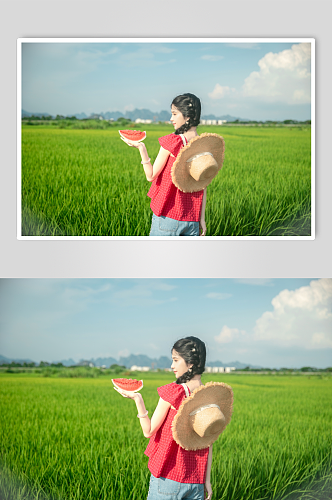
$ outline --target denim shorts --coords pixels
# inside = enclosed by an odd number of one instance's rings
[[[147,500],[178,500],[182,499],[191,500],[204,500],[204,484],[186,483],[181,483],[168,479],[160,477],[161,478],[156,478],[151,474],[149,489]]]
[[[199,221],[180,221],[163,216],[157,216],[153,213],[151,228],[149,236],[199,236]]]

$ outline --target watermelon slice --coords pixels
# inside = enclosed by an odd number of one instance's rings
[[[142,389],[143,387],[143,380],[138,381],[135,379],[131,379],[119,378],[117,379],[112,379],[113,385],[119,389],[120,389],[128,391],[136,392]]]
[[[139,142],[145,139],[146,137],[146,132],[144,131],[145,132],[134,130],[119,130],[119,134],[124,138],[131,141]]]

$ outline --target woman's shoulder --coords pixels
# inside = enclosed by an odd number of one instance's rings
[[[181,136],[174,133],[173,133],[166,135],[159,138],[159,143],[162,145],[169,145],[176,146],[183,143]]]
[[[173,382],[157,388],[159,395],[163,394],[164,395],[178,395],[183,393],[184,391],[183,386],[180,384],[175,383],[177,382]]]
[[[158,393],[161,398],[162,399],[168,402],[172,405],[173,405],[177,410],[183,398],[185,393],[182,385],[175,382],[162,386],[157,389]]]
[[[182,387],[175,382],[173,382],[159,387],[158,386],[158,391],[159,389],[168,390],[176,390],[177,387]]]
[[[170,133],[172,134],[168,134],[164,136],[161,136],[160,139],[164,138],[167,139],[171,140],[173,139],[175,140],[176,138],[180,138],[180,136],[174,133]]]

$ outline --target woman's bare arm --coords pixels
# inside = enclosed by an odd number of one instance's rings
[[[204,188],[201,211],[200,222],[200,236],[205,236],[206,234],[206,229],[205,214],[207,195],[207,188]]]
[[[170,152],[161,147],[155,161],[153,165],[151,163],[147,151],[145,144],[141,142],[133,141],[128,140],[121,137],[122,140],[127,144],[132,147],[136,147],[140,151],[142,162],[148,162],[143,164],[143,166],[147,180],[151,182],[157,177],[164,167],[170,154]]]
[[[209,450],[207,465],[206,477],[205,484],[205,499],[210,500],[212,496],[211,476],[212,456],[212,445],[210,445]]]
[[[166,150],[161,146],[158,154],[152,167],[150,160],[148,163],[143,164],[143,166],[147,180],[151,182],[157,177],[164,167],[170,154],[170,152]],[[142,144],[139,149],[142,157],[142,161],[146,161],[149,159],[145,144],[140,143]]]
[[[157,431],[160,427],[164,421],[171,405],[171,404],[165,401],[160,398],[157,406],[151,418],[151,419],[147,416],[139,419],[145,437],[148,438],[152,437]],[[146,410],[143,398],[141,394],[122,390],[115,388],[123,397],[126,397],[134,400],[136,404],[138,412],[138,415],[144,415],[146,412]]]

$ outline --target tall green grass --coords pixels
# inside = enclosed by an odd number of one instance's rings
[[[150,184],[145,177],[138,151],[125,145],[120,139],[117,130],[78,130],[56,129],[41,126],[34,128],[22,126],[22,236],[148,236],[151,220],[150,200],[147,196]],[[207,127],[201,126],[198,133],[213,132],[224,136],[226,147],[224,167],[208,188],[206,214],[207,236],[288,236],[311,235],[311,128]],[[158,137],[171,133],[173,129],[166,125],[149,125],[147,129],[146,147],[153,162],[159,151]]]
[[[1,462],[3,470],[0,476],[0,490],[4,499],[38,499],[95,500],[99,499],[142,500],[147,497],[149,477],[148,460],[144,453],[148,441],[143,436],[138,420],[135,402],[121,398],[113,389],[110,378],[90,379],[69,379],[47,378],[19,375],[0,375]],[[256,500],[327,499],[326,491],[332,492],[332,439],[331,430],[332,412],[332,377],[243,376],[204,374],[203,383],[210,380],[223,381],[232,386],[234,393],[234,410],[231,422],[213,446],[212,482],[215,500]],[[158,401],[157,387],[173,381],[173,377],[166,374],[144,374],[143,397],[151,415]]]

